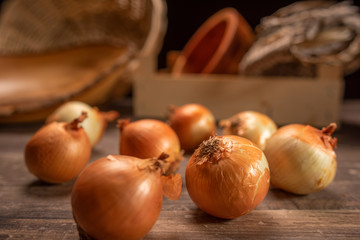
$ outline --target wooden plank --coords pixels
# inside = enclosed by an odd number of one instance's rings
[[[0,219],[0,239],[17,239],[22,240],[26,239],[47,240],[62,240],[79,239],[78,236],[75,222],[71,219],[60,219],[56,220],[52,219]]]
[[[339,114],[343,92],[343,81],[338,79],[329,81],[306,78],[248,78],[236,76],[220,75],[202,75],[190,74],[174,77],[170,74],[164,73],[156,73],[145,76],[141,75],[137,76],[134,86],[134,112],[135,116],[144,117],[164,117],[168,107],[170,104],[181,105],[191,102],[199,103],[208,107],[213,113],[218,120],[228,117],[238,112],[246,110],[253,110],[262,112],[273,118],[275,122],[281,125],[289,123],[304,123],[319,126],[323,126],[333,122],[339,123]]]
[[[211,217],[199,210],[192,208],[190,212],[185,215],[180,211],[162,212],[158,221],[152,230],[147,236],[147,239],[358,239],[360,236],[360,232],[359,228],[360,224],[360,211],[302,211],[296,210],[292,211],[284,210],[257,210],[252,212],[247,215],[231,220],[223,220]]]
[[[352,239],[356,240],[360,238],[360,210],[349,211],[339,210],[320,210],[316,211],[312,210],[256,210],[244,216],[231,220],[224,220],[212,217],[203,212],[195,207],[190,207],[185,215],[183,211],[162,211],[158,220],[152,229],[144,239]],[[71,219],[0,219],[0,239],[77,239],[77,232],[75,224]]]

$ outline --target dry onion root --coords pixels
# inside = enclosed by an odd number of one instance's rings
[[[215,119],[211,111],[204,106],[199,104],[186,104],[179,107],[171,106],[169,108],[169,113],[168,118],[169,124],[174,130],[178,136],[180,141],[181,147],[183,149],[186,151],[191,151],[197,148],[202,142],[210,137],[216,130],[216,124]]]
[[[221,120],[218,125],[223,129],[223,135],[236,135],[247,138],[259,146],[263,151],[265,148],[266,142],[277,129],[276,125],[272,119],[264,114],[258,112],[252,111],[243,111],[227,119]]]
[[[332,123],[327,127],[320,130],[309,125],[295,124],[290,124],[282,127],[268,140],[267,145],[264,151],[269,163],[271,175],[271,183],[273,186],[295,194],[307,194],[321,190],[330,184],[335,177],[337,165],[335,150],[337,143],[337,139],[330,136],[336,130],[336,124]]]
[[[238,217],[247,214],[262,202],[268,192],[270,181],[270,176],[268,164],[264,153],[253,143],[249,140],[238,136],[229,135],[212,137],[208,140],[204,141],[191,157],[186,168],[186,184],[189,195],[196,205],[205,212],[213,216],[221,218],[230,219]]]
[[[145,236],[151,229],[157,220],[162,206],[163,194],[171,199],[175,200],[179,198],[181,191],[181,177],[179,174],[167,176],[163,176],[163,166],[166,161],[167,154],[163,154],[157,159],[141,159],[133,157],[121,155],[111,155],[97,160],[92,163],[80,174],[75,183],[72,191],[71,200],[73,215],[78,227],[81,239],[139,239]]]
[[[128,155],[144,159],[147,158],[152,158],[160,155],[161,153],[166,152],[169,156],[164,167],[166,175],[176,172],[179,168],[180,162],[183,158],[179,140],[179,138],[171,127],[165,123],[161,121],[153,119],[144,119],[131,122],[129,119],[118,120],[118,126],[120,130],[120,136],[119,151],[121,155]]]
[[[118,111],[101,112],[98,108],[94,107],[94,108],[87,104],[83,102],[77,101],[70,101],[60,106],[50,115],[46,118],[46,123],[55,122],[53,121],[62,122],[69,122],[78,116],[80,112],[86,111],[89,117],[80,124],[84,129],[88,136],[92,146],[95,146],[102,138],[108,122],[114,121],[119,115]]]
[[[61,183],[75,179],[89,161],[91,153],[91,147],[90,142],[83,128],[78,125],[88,116],[84,111],[80,116],[69,123],[61,122],[54,122],[46,125],[39,129],[29,141],[26,146],[25,151],[25,160],[28,170],[37,177],[45,182],[54,183]]]

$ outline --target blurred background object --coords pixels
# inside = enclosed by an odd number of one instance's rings
[[[158,59],[160,69],[166,67],[166,59],[168,51],[177,50],[181,51],[193,34],[201,25],[205,21],[213,14],[219,10],[226,7],[232,7],[238,10],[242,16],[246,19],[250,26],[254,29],[260,24],[262,18],[271,15],[281,8],[285,7],[298,1],[283,0],[277,1],[241,1],[235,0],[207,1],[205,5],[203,2],[187,0],[179,1],[175,1],[167,0],[168,14],[168,28],[164,40],[164,44]],[[360,98],[360,71],[358,70],[345,76],[345,87],[344,98]],[[360,6],[360,1],[351,1],[349,2],[355,6]],[[334,1],[337,2],[344,2],[342,1]]]
[[[300,1],[281,8],[271,15],[263,18],[261,22],[256,28],[257,39],[240,63],[239,70],[243,75],[278,76],[316,77],[317,73],[317,68],[320,64],[324,64],[334,67],[338,67],[343,70],[344,76],[350,74],[358,69],[360,64],[360,19],[359,8],[347,1],[338,3],[334,1]]]
[[[1,0],[0,31],[0,120],[4,122],[19,121],[19,122],[41,120],[56,107],[68,100],[80,100],[92,105],[98,105],[110,99],[132,96],[132,73],[137,69],[139,56],[157,56],[158,69],[167,68],[167,59],[171,52],[183,50],[189,40],[204,22],[221,9],[230,8],[236,9],[253,30],[265,19],[280,9],[296,2],[283,0],[270,2],[229,0],[200,2],[187,0],[181,1],[159,0],[115,0],[103,1],[89,0],[85,5],[83,1],[49,0],[40,0],[32,2],[24,0]],[[359,87],[360,70],[346,72],[344,98],[360,98]],[[340,38],[350,36],[346,31]],[[360,2],[350,2],[355,6],[359,6]]]
[[[172,67],[171,72],[175,74],[188,73],[200,73],[207,74],[211,73],[224,74],[233,74],[238,72],[238,66],[242,58],[253,44],[255,37],[252,29],[247,22],[236,9],[228,7],[220,10],[215,13],[201,25],[197,31],[193,35],[184,48],[179,54]]]
[[[89,0],[85,2],[80,0],[71,1],[63,0],[39,0],[35,1],[19,0],[10,0],[2,2],[0,20],[0,122],[21,122],[42,120],[59,105],[70,100],[78,100],[93,105],[101,104],[110,98],[114,93],[118,97],[125,95],[129,89],[129,83],[125,81],[137,67],[137,59],[147,54],[156,55],[161,48],[163,36],[166,30],[166,4],[161,0],[109,0],[105,1]]]

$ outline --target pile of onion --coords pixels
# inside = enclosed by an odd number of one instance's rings
[[[83,102],[77,101],[70,101],[65,103],[60,106],[51,114],[46,118],[46,123],[55,122],[53,121],[62,122],[70,122],[77,117],[80,113],[84,111],[88,113],[88,118],[81,123],[82,128],[83,127],[89,138],[92,146],[95,146],[102,138],[108,122],[114,121],[119,115],[119,113],[115,111],[103,112],[99,111],[99,109],[91,106]]]
[[[238,136],[230,135],[212,137],[201,144],[191,157],[186,168],[186,184],[189,195],[193,201],[200,209],[213,216],[221,218],[230,219],[238,217],[248,213],[260,204],[265,197],[268,191],[270,182],[270,176],[268,164],[264,153],[253,143],[249,140]]]
[[[295,194],[307,194],[321,190],[330,184],[335,177],[337,165],[335,150],[338,140],[330,135],[336,130],[336,124],[332,123],[327,127],[320,130],[309,125],[295,124],[289,124],[278,129],[268,141],[264,152],[268,160],[271,174],[271,183],[273,186]]]
[[[97,160],[90,164],[79,176],[74,185],[71,196],[71,202],[74,219],[78,226],[80,237],[82,239],[139,239],[145,236],[151,229],[157,220],[162,206],[163,194],[173,200],[179,199],[181,191],[181,177],[179,174],[167,176],[163,175],[162,167],[166,157],[163,153],[158,159],[140,159],[133,157],[121,155],[111,155]]]
[[[243,111],[227,119],[221,120],[218,125],[223,128],[223,134],[232,135],[237,135],[246,138],[250,140],[259,146],[262,150],[265,148],[266,142],[277,129],[277,125],[275,123],[271,118],[264,114],[259,112],[253,111]]]
[[[80,116],[69,123],[61,122],[53,122],[44,126],[38,130],[28,142],[25,149],[25,160],[28,170],[37,177],[45,182],[54,183],[62,183],[76,178],[89,161],[91,153],[91,144],[83,128],[78,125],[88,116],[84,111]]]
[[[169,113],[168,118],[169,124],[174,130],[178,136],[180,141],[181,147],[183,149],[186,151],[191,151],[197,148],[204,140],[208,139],[211,135],[215,133],[216,129],[216,124],[215,119],[211,111],[202,105],[198,104],[186,104],[180,107],[170,106],[169,109]]]
[[[172,128],[167,124],[159,120],[151,119],[144,119],[131,122],[128,119],[118,121],[118,126],[120,130],[120,136],[119,151],[121,155],[127,155],[142,158],[151,158],[159,156],[163,151],[169,155],[164,167],[166,174],[175,173],[178,169],[181,161],[183,157],[178,137]]]

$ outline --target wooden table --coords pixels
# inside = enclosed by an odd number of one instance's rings
[[[182,195],[178,201],[164,200],[161,214],[157,222],[144,239],[355,239],[360,240],[360,101],[346,101],[343,106],[342,113],[342,127],[334,134],[340,141],[337,149],[338,163],[338,170],[335,180],[325,190],[305,196],[292,195],[279,190],[271,189],[265,199],[255,210],[244,216],[231,220],[224,220],[212,217],[199,210],[190,199],[184,185]],[[28,172],[24,162],[23,151],[28,140],[41,124],[29,124],[25,125],[0,125],[0,239],[79,239],[71,211],[70,196],[73,182],[57,185],[46,184],[41,182]],[[118,154],[119,131],[114,125],[110,125],[99,145],[93,149],[91,162],[108,154]],[[180,171],[183,177],[187,161],[183,161]]]

